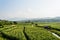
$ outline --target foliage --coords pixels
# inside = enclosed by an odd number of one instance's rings
[[[15,26],[12,26],[12,24],[14,24],[14,22],[13,21],[10,21],[8,22],[9,24],[7,25],[6,23],[3,28],[0,28],[0,31],[2,31],[4,34],[7,34],[8,36],[13,36],[13,37],[19,38],[19,40],[26,40],[26,38],[23,32],[23,29],[25,30],[25,32],[31,40],[60,40],[60,39],[59,39],[53,35],[53,36],[52,33],[42,27],[42,28],[41,27],[36,27],[34,26],[34,27],[32,27],[32,24],[29,23],[20,23],[20,24],[15,24]],[[60,25],[58,23],[35,23],[33,24],[34,25],[34,24],[38,24],[39,26],[42,25],[42,26],[50,25],[53,28],[59,29],[60,28]],[[51,30],[53,32],[59,34],[60,35],[60,31],[57,31],[57,30]],[[3,38],[2,36],[0,36],[0,40],[8,40],[6,38]],[[3,25],[4,23],[2,23]],[[12,23],[12,24],[9,23]],[[24,29],[25,26],[25,29]],[[7,22],[7,21],[6,21]],[[1,23],[1,22],[0,22]],[[0,34],[1,35],[1,34]]]

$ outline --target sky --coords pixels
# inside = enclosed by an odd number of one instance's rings
[[[0,0],[0,19],[4,19],[15,18],[39,18],[52,17],[56,17],[60,16],[60,0]]]

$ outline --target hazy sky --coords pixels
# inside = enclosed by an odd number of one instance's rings
[[[0,0],[0,19],[15,18],[13,17],[24,18],[38,18],[49,17],[53,17],[60,16],[60,0]]]

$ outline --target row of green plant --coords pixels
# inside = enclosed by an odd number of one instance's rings
[[[16,37],[20,39],[18,40],[26,40],[26,39],[23,33],[23,28],[19,26],[15,26],[15,29],[14,27],[10,27],[6,30],[3,30],[4,33],[10,36]],[[1,37],[0,36],[0,38],[1,38]]]
[[[29,24],[27,23],[27,24],[24,23],[24,24],[19,24],[19,25],[11,26],[11,25],[4,25],[4,28],[0,28],[0,32],[2,29],[4,33],[10,36],[16,37],[19,38],[20,40],[26,40],[26,38],[25,35],[23,34],[23,30],[25,26],[25,31],[26,33],[31,40],[60,40],[60,39],[56,38],[54,35],[51,34],[51,32],[48,31],[49,31],[43,28],[36,27],[34,26],[34,27],[32,27],[32,24]],[[0,36],[0,39],[2,40],[3,39],[3,40],[7,40],[5,39]],[[59,31],[58,32],[54,30],[54,31],[51,31],[60,34]],[[50,24],[52,26],[52,28],[54,28],[53,24]],[[44,25],[44,24],[38,24],[38,25]],[[57,28],[59,28],[58,26]],[[48,25],[48,24],[47,24]],[[55,24],[54,24],[55,25]],[[57,25],[57,24],[56,24]],[[56,26],[55,26],[56,27]]]
[[[60,35],[60,31],[54,30],[52,30],[50,31],[58,35],[59,37]]]
[[[27,27],[25,32],[26,32],[30,39],[33,40],[60,40],[60,39],[56,38],[55,36],[51,34],[52,33],[42,28],[32,27],[31,28]]]

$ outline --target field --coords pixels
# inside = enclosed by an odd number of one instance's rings
[[[60,40],[60,39],[53,35],[52,32],[58,35],[59,37],[60,35],[60,23],[36,23],[32,24],[30,23],[19,23],[21,24],[13,25],[4,25],[4,27],[2,28],[0,28],[0,40]],[[45,29],[44,26],[49,26],[53,29],[49,30]],[[39,27],[37,27],[33,24],[35,24],[38,24]],[[43,27],[40,27],[41,25]],[[24,29],[24,27],[25,27],[25,28]]]

